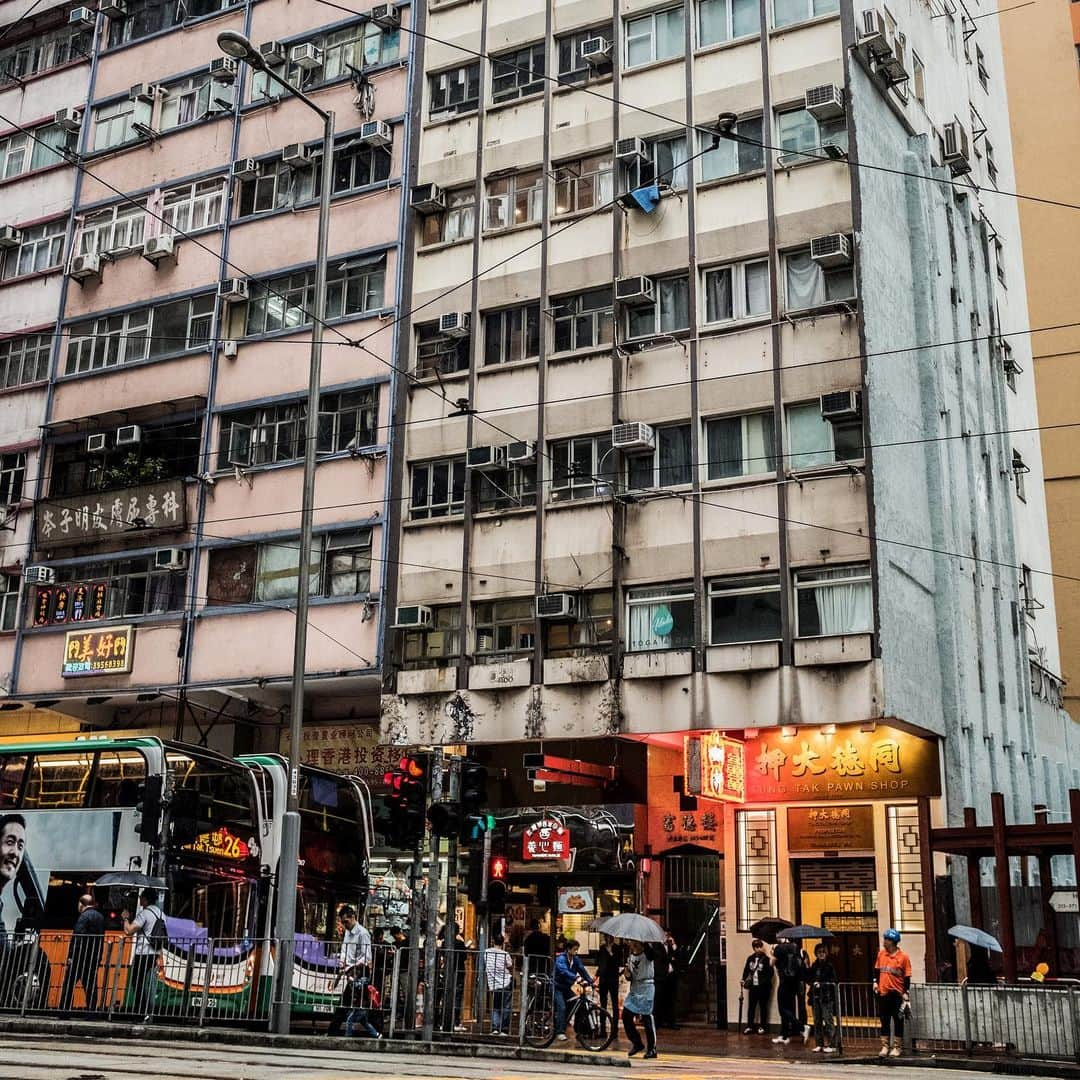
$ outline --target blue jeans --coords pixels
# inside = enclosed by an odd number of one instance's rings
[[[511,990],[507,988],[492,990],[492,1030],[507,1033],[511,1017]]]
[[[554,990],[554,1007],[555,1029],[556,1035],[565,1033],[567,1021],[567,1014],[570,1003],[569,996],[563,991],[557,987]]]
[[[350,1011],[345,1022],[345,1032],[347,1037],[352,1037],[354,1024],[358,1023],[366,1032],[369,1037],[375,1038],[379,1036],[379,1032],[370,1022],[367,1008],[357,1008]]]

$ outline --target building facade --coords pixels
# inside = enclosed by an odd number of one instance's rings
[[[4,137],[10,163],[19,139],[49,139],[60,128],[76,164],[60,162],[20,183],[16,164],[5,203],[18,242],[4,250],[0,302],[8,367],[38,348],[33,390],[7,394],[5,444],[22,454],[24,500],[7,563],[28,573],[19,614],[5,619],[3,672],[10,720],[37,703],[94,726],[160,728],[203,739],[215,727],[225,749],[275,748],[291,682],[306,394],[312,312],[322,124],[301,102],[281,92],[266,75],[224,56],[215,41],[224,29],[248,35],[269,67],[336,114],[324,355],[320,399],[307,665],[310,720],[376,720],[378,711],[384,552],[401,223],[402,175],[408,141],[408,40],[397,29],[407,6],[376,25],[367,10],[351,15],[317,4],[298,14],[287,3],[117,3],[57,11],[61,27],[77,27],[77,60],[38,78],[49,92],[18,83],[2,92],[13,125],[49,124]],[[23,25],[21,47],[41,51],[48,33]]]
[[[507,12],[485,0],[433,3],[419,16],[412,94],[417,118],[405,276],[412,311],[399,336],[402,473],[389,565],[396,566],[382,737],[409,744],[466,744],[536,781],[530,792],[510,783],[502,807],[515,821],[598,801],[637,806],[633,849],[650,871],[639,898],[679,927],[713,927],[715,957],[748,952],[751,927],[764,916],[830,923],[865,958],[865,939],[894,922],[914,932],[910,952],[922,964],[919,836],[930,821],[953,822],[1003,789],[1020,818],[1038,801],[1058,807],[1076,774],[1075,732],[1062,706],[1041,471],[1016,201],[1010,139],[997,29],[959,6],[804,3],[799,0],[525,4]],[[518,913],[572,919],[555,907],[562,890],[532,889],[522,866]],[[742,790],[713,789],[702,759],[744,770]],[[734,1000],[738,969],[730,966],[712,994]],[[585,760],[591,780],[558,763]],[[700,742],[722,731],[734,744]]]

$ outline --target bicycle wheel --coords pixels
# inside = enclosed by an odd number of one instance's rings
[[[553,1004],[550,993],[540,992],[532,996],[528,1004],[525,1019],[524,1041],[530,1046],[537,1049],[547,1048],[555,1039]]]
[[[600,1052],[606,1049],[614,1039],[616,1032],[614,1019],[610,1013],[586,998],[582,1003],[575,1027],[578,1042],[584,1049],[594,1052]]]

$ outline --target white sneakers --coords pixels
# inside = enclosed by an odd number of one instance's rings
[[[837,1052],[835,1047],[831,1046],[824,1047],[824,1053],[829,1054],[833,1054]]]
[[[779,1035],[770,1040],[774,1044],[782,1044],[786,1045],[789,1043],[789,1039],[787,1036]]]
[[[561,1033],[556,1036],[557,1041],[566,1041],[567,1037],[565,1033]]]

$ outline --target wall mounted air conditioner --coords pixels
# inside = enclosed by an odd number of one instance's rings
[[[470,326],[470,314],[466,312],[449,312],[441,315],[439,319],[439,333],[448,337],[468,337]]]
[[[235,81],[238,71],[238,63],[235,58],[222,56],[212,60],[209,67],[209,72],[212,79],[219,82],[230,84]]]
[[[80,130],[83,118],[83,109],[78,107],[67,107],[56,111],[54,115],[54,123],[64,131],[70,133],[76,133]]]
[[[17,227],[13,225],[0,226],[0,249],[13,248],[19,246],[21,239],[21,230]]]
[[[129,100],[134,101],[140,101],[152,104],[159,89],[156,85],[147,82],[143,82],[131,86],[128,93]]]
[[[400,14],[397,8],[392,4],[381,4],[373,6],[369,14],[370,21],[383,30],[392,30],[397,29],[401,26]]]
[[[833,84],[825,84],[820,86],[810,88],[805,93],[804,109],[820,121],[826,121],[838,118],[844,115],[843,89]]]
[[[629,162],[636,162],[649,160],[648,146],[644,140],[639,137],[619,138],[616,145],[616,156],[620,161]]]
[[[286,53],[286,47],[280,40],[273,40],[262,43],[259,47],[259,53],[263,60],[268,64],[278,64],[284,61]]]
[[[610,60],[612,49],[612,43],[601,36],[586,39],[582,42],[580,50],[582,59],[591,66],[601,66]]]
[[[430,630],[434,625],[434,616],[431,608],[423,605],[408,605],[396,607],[395,620],[392,628],[397,629]]]
[[[384,120],[373,120],[362,123],[359,135],[359,142],[365,145],[383,147],[391,145],[393,140],[393,133],[392,126]]]
[[[942,126],[943,161],[949,168],[954,177],[966,174],[971,171],[969,143],[967,132],[959,120],[955,120]]]
[[[69,275],[72,279],[81,282],[95,277],[99,277],[101,272],[101,257],[98,253],[79,254],[71,259]]]
[[[639,422],[616,424],[611,429],[612,448],[625,452],[644,452],[653,450],[655,445],[655,434],[653,429],[650,425]]]
[[[615,294],[615,302],[620,303],[634,305],[652,304],[655,300],[655,285],[651,278],[644,276],[623,277],[616,281]]]
[[[172,571],[185,569],[188,564],[188,553],[185,549],[173,548],[164,548],[156,551],[154,555],[154,563],[155,569],[163,569]]]
[[[52,567],[41,565],[30,565],[23,568],[23,580],[27,583],[33,585],[51,585],[55,583],[56,578],[55,571]]]
[[[88,7],[76,7],[70,11],[68,18],[68,26],[88,30],[93,28],[95,24],[95,13]]]
[[[288,144],[283,148],[282,155],[282,159],[284,163],[292,168],[308,168],[312,163],[312,157],[307,150],[304,144]]]
[[[218,297],[228,302],[243,302],[249,298],[249,285],[247,279],[229,278],[219,283],[218,290]]]
[[[466,468],[481,471],[490,471],[504,468],[506,461],[506,451],[505,446],[492,445],[468,448],[466,456]]]
[[[858,46],[863,49],[874,61],[880,61],[892,55],[892,47],[887,25],[883,13],[876,9],[868,9],[862,13],[862,18],[858,28]]]
[[[132,424],[119,427],[116,432],[115,439],[115,446],[136,445],[142,442],[142,430],[140,426]]]
[[[290,62],[305,71],[313,70],[322,66],[323,60],[322,50],[312,43],[303,43],[293,47],[290,52]]]
[[[861,393],[856,390],[848,390],[827,393],[820,397],[820,413],[823,419],[830,421],[850,420],[859,418],[861,411]]]
[[[436,184],[424,184],[415,186],[411,190],[410,203],[412,209],[421,214],[432,214],[446,210],[446,199],[444,190]]]
[[[506,444],[506,460],[508,465],[521,465],[530,464],[535,461],[536,453],[535,443],[531,441],[515,441]]]
[[[94,433],[87,436],[86,443],[86,452],[95,454],[107,452],[108,446],[108,438],[106,433]]]
[[[172,234],[162,234],[157,236],[147,238],[144,242],[142,248],[143,257],[155,264],[174,255],[175,239]]]
[[[107,16],[111,19],[120,19],[126,17],[128,13],[125,0],[104,0],[99,6],[99,11]]]
[[[813,261],[826,268],[850,265],[852,260],[850,239],[846,234],[833,233],[811,239],[810,256]]]
[[[259,174],[260,170],[259,162],[253,158],[243,158],[234,162],[232,166],[232,178],[243,181],[256,178]]]
[[[576,618],[577,610],[577,596],[572,593],[548,593],[535,595],[535,611],[537,619],[548,619],[552,620]]]

